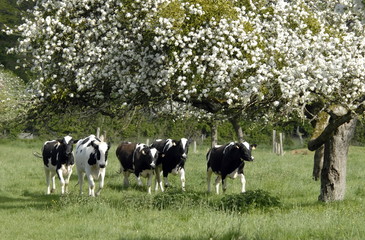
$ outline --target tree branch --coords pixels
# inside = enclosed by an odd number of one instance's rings
[[[353,117],[352,113],[349,111],[348,113],[342,116],[336,117],[334,119],[334,115],[330,118],[330,122],[329,123],[320,135],[316,138],[308,142],[308,148],[311,152],[321,147],[328,139],[337,129],[340,126],[345,123],[350,121]]]

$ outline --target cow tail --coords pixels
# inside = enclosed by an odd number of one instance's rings
[[[34,152],[33,155],[38,158],[42,158],[42,155],[38,152]]]

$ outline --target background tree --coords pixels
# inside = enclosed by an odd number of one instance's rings
[[[168,102],[180,102],[200,109],[199,114],[211,113],[231,120],[233,124],[242,117],[251,119],[256,114],[268,119],[312,113],[312,119],[318,123],[318,116],[324,112],[330,115],[328,123],[308,145],[311,151],[324,145],[324,167],[322,171],[320,200],[327,201],[343,199],[347,152],[351,131],[356,115],[364,112],[364,42],[362,18],[362,1],[346,1],[346,5],[340,5],[335,1],[264,1],[222,1],[202,0],[180,1],[173,0],[157,1],[124,1],[108,0],[60,1],[39,1],[33,12],[33,16],[17,29],[23,37],[17,51],[33,57],[29,64],[39,76],[33,83],[39,107],[50,102],[64,110],[67,105],[76,105],[98,110],[110,115],[131,106],[155,107]],[[315,106],[316,111],[309,110],[308,105]]]
[[[0,65],[0,135],[5,134],[15,135],[24,128],[24,123],[22,120],[26,118],[26,110],[28,106],[30,100],[25,88],[24,82],[18,77],[9,71],[4,69]]]

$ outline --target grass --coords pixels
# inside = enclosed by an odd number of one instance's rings
[[[240,189],[239,179],[229,180],[227,194],[218,196],[206,193],[205,160],[206,147],[199,147],[197,153],[190,151],[186,169],[186,192],[181,192],[178,177],[170,176],[169,180],[174,185],[165,193],[153,193],[147,196],[146,189],[138,187],[134,178],[130,178],[132,186],[126,189],[122,186],[122,176],[117,173],[119,164],[115,156],[115,144],[111,149],[107,171],[105,188],[99,197],[93,198],[78,195],[77,176],[73,173],[69,195],[60,196],[60,187],[58,181],[55,195],[45,195],[45,178],[41,159],[34,158],[33,152],[38,151],[43,143],[39,141],[1,141],[0,143],[0,220],[0,239],[52,239],[59,237],[66,239],[144,239],[148,240],[167,239],[300,239],[364,239],[365,206],[364,161],[365,147],[351,147],[349,154],[346,201],[327,204],[318,202],[319,183],[311,180],[313,153],[304,154],[294,154],[290,150],[282,157],[271,154],[269,149],[257,149],[254,154],[256,161],[247,163],[245,168],[247,194],[237,194]],[[276,199],[280,204],[267,204]]]

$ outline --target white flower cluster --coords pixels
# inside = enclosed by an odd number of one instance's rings
[[[360,1],[339,1],[326,1],[279,1],[255,6],[263,1],[250,1],[250,6],[235,6],[231,13],[207,18],[208,10],[201,1],[143,0],[134,1],[100,0],[42,0],[34,10],[32,19],[28,19],[17,29],[23,36],[17,51],[33,56],[31,66],[41,75],[34,85],[39,95],[46,97],[53,95],[76,97],[82,92],[84,96],[97,99],[111,98],[120,102],[137,102],[168,98],[186,102],[215,100],[225,106],[234,108],[248,105],[253,97],[263,100],[268,93],[279,97],[273,104],[277,107],[283,98],[292,107],[299,106],[319,96],[329,102],[344,103],[351,109],[357,108],[357,100],[365,94],[364,70],[365,66],[363,15],[364,11]],[[167,15],[166,9],[180,5]],[[274,86],[280,86],[280,92],[275,92]]]

